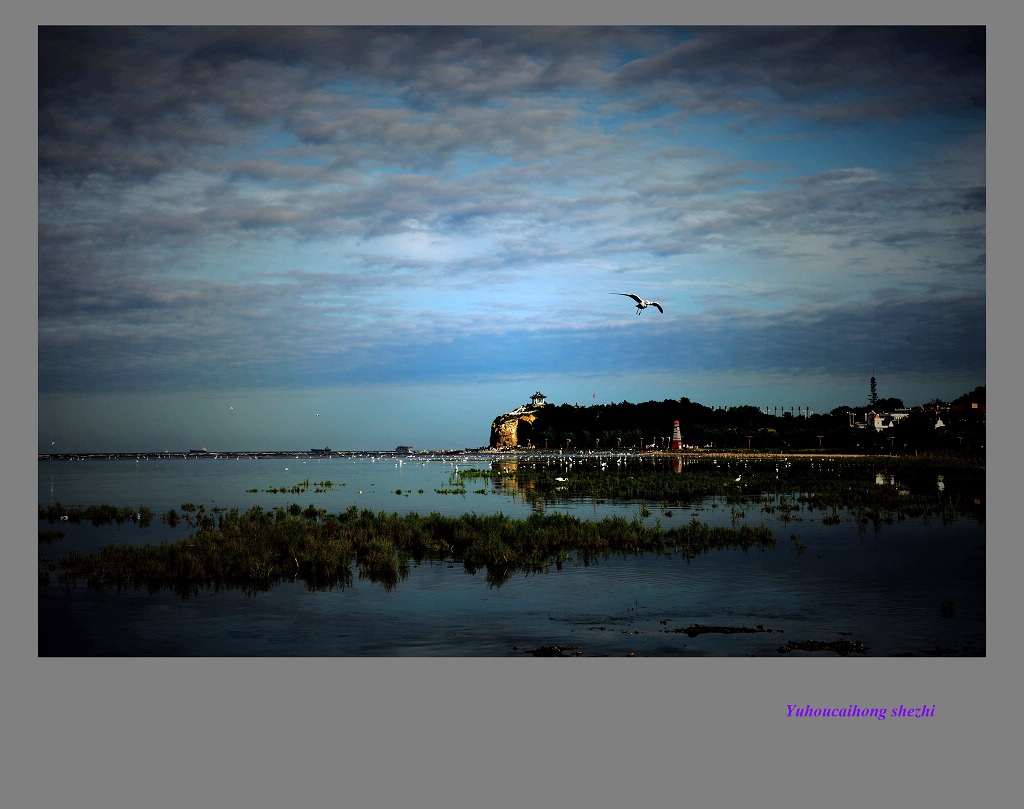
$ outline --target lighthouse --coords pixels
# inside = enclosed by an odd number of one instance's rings
[[[682,441],[679,423],[677,419],[674,423],[671,442],[671,450],[682,450]]]

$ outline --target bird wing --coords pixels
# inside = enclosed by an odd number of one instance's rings
[[[653,301],[649,304],[658,308],[659,312],[663,313],[664,310],[660,304]]]
[[[642,303],[641,298],[634,294],[628,293],[608,293],[611,294],[617,294],[632,298],[636,303]]]

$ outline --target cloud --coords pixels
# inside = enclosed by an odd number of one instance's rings
[[[984,367],[985,216],[984,28],[225,28],[41,28],[39,32],[39,383],[41,391],[279,389],[391,379],[459,381],[626,373],[639,361],[681,378],[719,373],[833,376],[881,352],[923,372]],[[609,305],[607,292],[631,290],[666,302],[665,316],[638,318]]]
[[[684,41],[663,51],[637,59],[622,67],[615,76],[615,84],[635,90],[658,88],[665,103],[678,103],[692,110],[696,107],[768,118],[786,112],[823,123],[851,125],[867,119],[950,112],[961,114],[985,108],[985,35],[983,27],[881,27],[787,28],[766,26],[694,29]],[[674,95],[679,85],[690,89],[690,94]]]

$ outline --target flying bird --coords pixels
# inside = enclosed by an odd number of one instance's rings
[[[608,293],[611,294],[617,294],[632,298],[637,304],[637,315],[639,316],[643,310],[649,306],[653,306],[663,313],[663,308],[658,302],[646,300],[634,294],[626,293]]]

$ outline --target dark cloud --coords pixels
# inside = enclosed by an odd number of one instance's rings
[[[542,150],[560,136],[575,94],[594,87],[619,88],[622,101],[761,116],[778,114],[780,106],[815,120],[842,123],[943,112],[962,113],[983,107],[985,75],[984,28],[737,28],[677,30],[654,28],[327,28],[137,28],[41,27],[39,35],[39,142],[41,171],[85,174],[98,171],[128,178],[152,176],[195,160],[194,150],[224,150],[254,126],[294,134],[301,142],[344,148],[350,166],[362,160],[408,161],[409,165],[445,159],[461,149],[480,146],[513,152]],[[561,102],[561,108],[529,109],[516,101],[546,95]],[[386,92],[390,102],[375,107],[360,99]]]
[[[688,39],[662,51],[636,59],[619,70],[614,80],[622,86],[641,89],[661,85],[664,93],[681,84],[690,89],[703,107],[736,113],[756,109],[761,116],[770,116],[779,105],[787,106],[790,113],[839,124],[849,124],[872,118],[889,118],[936,113],[961,113],[982,110],[985,104],[985,27],[841,27],[732,27],[692,30]],[[769,94],[770,103],[744,106],[759,93]]]

